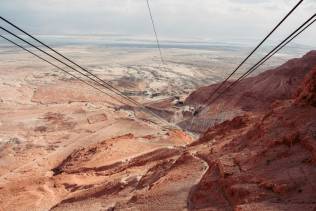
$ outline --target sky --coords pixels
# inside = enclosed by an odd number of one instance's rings
[[[202,41],[223,42],[252,42],[262,39],[285,15],[299,0],[149,0],[160,39],[182,40],[186,39]],[[95,35],[112,34],[141,36],[154,36],[145,0],[0,0],[0,14],[33,34],[54,35]],[[305,0],[271,39],[277,41],[283,38],[316,12],[316,0]],[[316,47],[316,22],[311,28],[295,41],[297,43]],[[6,26],[2,21],[0,25]]]

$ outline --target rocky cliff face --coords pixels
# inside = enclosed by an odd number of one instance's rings
[[[291,99],[297,94],[306,75],[310,73],[316,65],[316,51],[311,51],[301,58],[293,59],[282,65],[274,69],[266,71],[254,77],[250,77],[242,80],[238,85],[231,89],[214,102],[205,108],[203,112],[196,116],[192,116],[179,123],[179,126],[189,131],[201,134],[205,132],[207,128],[223,122],[227,120],[231,120],[235,117],[243,114],[250,113],[264,112],[272,108],[273,102],[282,101]],[[202,87],[190,94],[185,101],[185,105],[195,107],[203,106],[209,102],[209,98],[213,92],[220,84],[215,84],[206,87]],[[227,82],[225,86],[226,87],[232,82]]]
[[[296,93],[307,73],[309,73],[316,64],[316,51],[311,51],[301,58],[291,60],[277,68],[263,72],[257,76],[244,79],[240,83],[236,88],[232,89],[228,92],[220,99],[212,105],[210,109],[213,110],[219,105],[225,102],[225,108],[239,108],[246,111],[255,111],[267,109],[274,100],[284,100],[292,98]],[[220,84],[216,84],[200,88],[194,92],[186,99],[185,103],[190,105],[201,104],[205,104],[208,100],[210,95]],[[227,86],[231,83],[227,82]]]
[[[316,106],[316,69],[315,67],[307,77],[306,77],[304,85],[301,88],[298,92],[298,96],[296,102],[314,106],[315,108]]]
[[[316,82],[316,64],[313,68],[306,65],[310,70],[301,86],[296,97],[288,97],[275,103],[270,102],[271,110],[235,118],[231,121],[227,121],[217,126],[208,129],[197,142],[193,143],[191,147],[198,149],[198,156],[205,160],[210,167],[196,187],[191,193],[189,200],[192,209],[219,210],[227,209],[244,210],[316,210],[315,192],[316,176],[316,110],[315,106]],[[307,64],[296,59],[276,69],[284,74],[284,67],[290,67],[296,64]],[[270,71],[261,75],[277,74]],[[303,60],[309,57],[310,53]]]
[[[316,65],[312,66],[316,53],[312,52],[300,59],[295,59],[280,67],[262,74],[254,78],[247,79],[247,83],[252,85],[256,93],[266,99],[265,104],[260,108],[260,112],[248,112],[210,128],[196,141],[188,145],[171,149],[161,149],[138,156],[124,162],[118,162],[104,167],[92,168],[87,168],[86,159],[76,158],[81,154],[93,154],[98,153],[98,149],[87,149],[77,152],[62,163],[60,167],[62,173],[55,177],[61,178],[65,175],[75,175],[88,172],[98,175],[106,175],[114,181],[96,188],[89,188],[79,191],[84,187],[73,187],[73,193],[54,207],[53,210],[62,210],[80,206],[87,203],[95,204],[100,202],[105,207],[120,210],[130,209],[141,210],[178,210],[182,209],[197,210],[236,210],[241,211],[264,210],[314,210],[316,206],[316,113],[315,100],[316,88],[315,71]],[[192,96],[198,96],[197,91],[186,100],[194,103]],[[235,103],[245,98],[245,93],[236,98]],[[267,96],[263,95],[268,89]],[[117,181],[113,179],[118,177]]]
[[[252,78],[246,79],[255,89],[257,94],[267,98],[262,107],[246,112],[242,112],[236,117],[208,128],[195,142],[180,131],[157,132],[127,119],[121,119],[118,123],[113,122],[96,133],[79,138],[76,144],[70,146],[61,151],[57,151],[41,160],[24,165],[0,178],[0,210],[206,210],[231,210],[242,211],[265,210],[314,211],[316,207],[316,109],[315,105],[316,87],[316,75],[315,52],[311,52],[301,59],[292,60],[285,65]],[[45,117],[45,121],[63,123],[71,120],[49,112]],[[89,125],[97,124],[100,119],[106,121],[112,115],[99,115],[84,121]],[[205,92],[201,93],[197,91],[188,98],[187,103],[200,103],[201,97],[195,102],[192,96],[204,96]],[[239,95],[231,106],[235,105],[240,106],[238,99],[244,99],[244,94]],[[276,93],[272,89],[264,96],[270,85],[275,87]],[[134,129],[134,135],[127,132]]]

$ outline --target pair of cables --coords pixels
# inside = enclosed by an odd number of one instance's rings
[[[32,35],[27,32],[3,17],[0,17],[0,19],[10,25],[30,38],[46,48],[52,52],[46,51],[32,43],[14,33],[0,25],[0,29],[21,41],[25,43],[39,51],[54,60],[64,65],[82,76],[86,79],[89,79],[89,82],[86,81],[67,70],[53,63],[39,55],[8,38],[2,35],[0,36],[4,39],[29,53],[47,63],[64,72],[78,80],[86,84],[100,92],[123,104],[128,105],[131,103],[141,108],[147,113],[159,120],[165,124],[171,126],[171,124],[156,114],[148,108],[138,102],[132,98],[126,95],[106,81],[102,79],[77,63],[62,54],[43,42],[36,38]],[[104,89],[112,93],[111,95],[103,90]],[[55,53],[57,55],[53,55],[51,52]],[[91,85],[91,81],[93,82]]]
[[[315,22],[315,14],[309,18],[302,24],[292,33],[279,44],[259,61],[254,65],[250,68],[241,76],[235,81],[226,87],[224,87],[225,84],[249,58],[253,55],[264,42],[276,31],[279,27],[297,8],[304,0],[300,0],[286,15],[269,33],[252,51],[234,70],[215,90],[211,93],[209,98],[203,107],[201,107],[195,112],[195,116],[203,111],[217,100],[224,94],[239,83],[243,79],[249,75],[257,69],[269,59],[283,48],[308,28]],[[220,92],[220,88],[224,88],[224,90]]]

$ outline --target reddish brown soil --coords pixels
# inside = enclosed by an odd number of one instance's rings
[[[297,59],[293,59],[282,65],[274,69],[265,71],[257,76],[244,79],[236,87],[225,94],[209,108],[214,111],[221,103],[225,102],[225,108],[241,109],[247,111],[256,111],[268,109],[274,100],[282,100],[291,99],[297,92],[298,88],[300,88],[302,82],[307,73],[309,73],[316,64],[316,51],[311,51],[301,58]],[[185,103],[190,105],[199,104],[203,104],[207,102],[211,93],[220,85],[215,84],[209,86],[200,88],[187,97]],[[227,86],[231,83],[232,82],[228,82]]]
[[[301,59],[291,61],[285,65],[253,78],[245,79],[250,83],[256,84],[254,93],[260,96],[267,90],[266,102],[260,108],[260,113],[255,109],[210,128],[195,141],[181,131],[175,130],[164,131],[140,122],[124,117],[114,120],[112,115],[100,111],[84,112],[84,120],[78,121],[77,115],[82,114],[82,110],[78,109],[71,115],[60,114],[56,108],[54,112],[45,112],[41,117],[41,128],[37,128],[36,134],[48,133],[47,137],[52,138],[51,133],[70,130],[80,131],[79,128],[94,131],[71,139],[74,143],[66,145],[60,149],[37,160],[29,162],[12,170],[4,169],[0,181],[0,210],[147,210],[234,210],[239,211],[284,210],[295,211],[299,210],[314,211],[316,207],[316,109],[315,104],[316,88],[316,64],[311,65],[315,60],[316,52],[312,52]],[[206,92],[199,94],[200,90],[188,97],[188,102],[194,103],[192,96],[204,96]],[[246,96],[242,95],[234,101],[235,105],[247,105],[238,102]],[[12,154],[12,148],[6,146],[2,149]],[[269,84],[275,88],[276,94],[269,88]],[[81,102],[82,94],[75,97]],[[198,103],[204,100],[196,98]],[[259,101],[253,101],[255,105]]]

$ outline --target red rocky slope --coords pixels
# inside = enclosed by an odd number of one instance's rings
[[[58,166],[59,173],[53,177],[55,181],[63,181],[69,177],[88,176],[99,182],[82,185],[71,184],[67,186],[71,193],[51,210],[62,210],[77,209],[83,206],[116,210],[232,210],[240,211],[283,210],[295,211],[299,210],[314,211],[316,206],[316,108],[314,104],[316,91],[315,87],[316,65],[300,86],[299,92],[293,90],[294,97],[287,96],[284,100],[279,99],[277,103],[269,102],[271,110],[248,113],[210,128],[196,141],[186,146],[159,149],[139,155],[125,161],[111,163],[101,167],[95,167],[95,158],[99,158],[103,150],[97,146],[92,146],[76,152]],[[125,136],[127,142],[134,137]],[[113,144],[122,141],[120,136]],[[104,165],[105,161],[99,159],[100,164]],[[90,157],[82,156],[88,153]]]
[[[272,109],[264,114],[237,117],[231,121],[227,121],[215,127],[209,129],[198,141],[191,145],[191,148],[198,151],[198,156],[206,161],[210,167],[199,183],[192,191],[188,200],[191,209],[196,210],[260,210],[316,210],[316,108],[315,104],[316,96],[316,65],[311,72],[307,75],[300,92],[294,99],[286,100],[273,104]]]
[[[316,51],[311,51],[301,58],[293,59],[282,65],[274,69],[266,71],[254,77],[247,78],[241,81],[238,86],[225,94],[214,104],[213,104],[211,108],[216,108],[218,104],[225,102],[226,107],[235,109],[239,108],[246,111],[250,111],[266,109],[273,101],[290,99],[297,91],[306,74],[310,72],[312,68],[316,65]],[[215,84],[209,86],[200,88],[194,92],[186,99],[185,103],[190,105],[203,104],[207,102],[210,95],[220,84]]]
[[[306,74],[306,79],[299,75],[300,81],[294,80],[298,90],[291,90],[292,96],[278,97],[277,103],[272,98],[261,108],[261,112],[247,112],[230,120],[209,128],[199,139],[193,142],[181,131],[170,131],[166,133],[149,133],[149,128],[129,125],[134,121],[121,120],[118,124],[121,128],[134,131],[134,134],[125,134],[124,130],[114,133],[117,127],[114,123],[95,134],[87,135],[65,150],[23,167],[15,172],[5,175],[0,182],[0,210],[140,210],[234,210],[239,211],[284,210],[295,211],[299,210],[312,211],[316,210],[316,109],[315,104],[316,88],[316,64],[313,68],[307,65],[305,69],[298,68]],[[286,68],[281,68],[279,73],[272,71],[266,75],[267,81],[274,81],[269,75],[282,75],[282,81],[286,81],[286,74],[281,74]],[[305,64],[312,53],[306,56],[301,65]],[[56,120],[56,115],[50,115],[50,119]],[[258,88],[258,93],[265,92]],[[105,139],[107,133],[112,135]],[[265,106],[272,108],[264,110]]]

